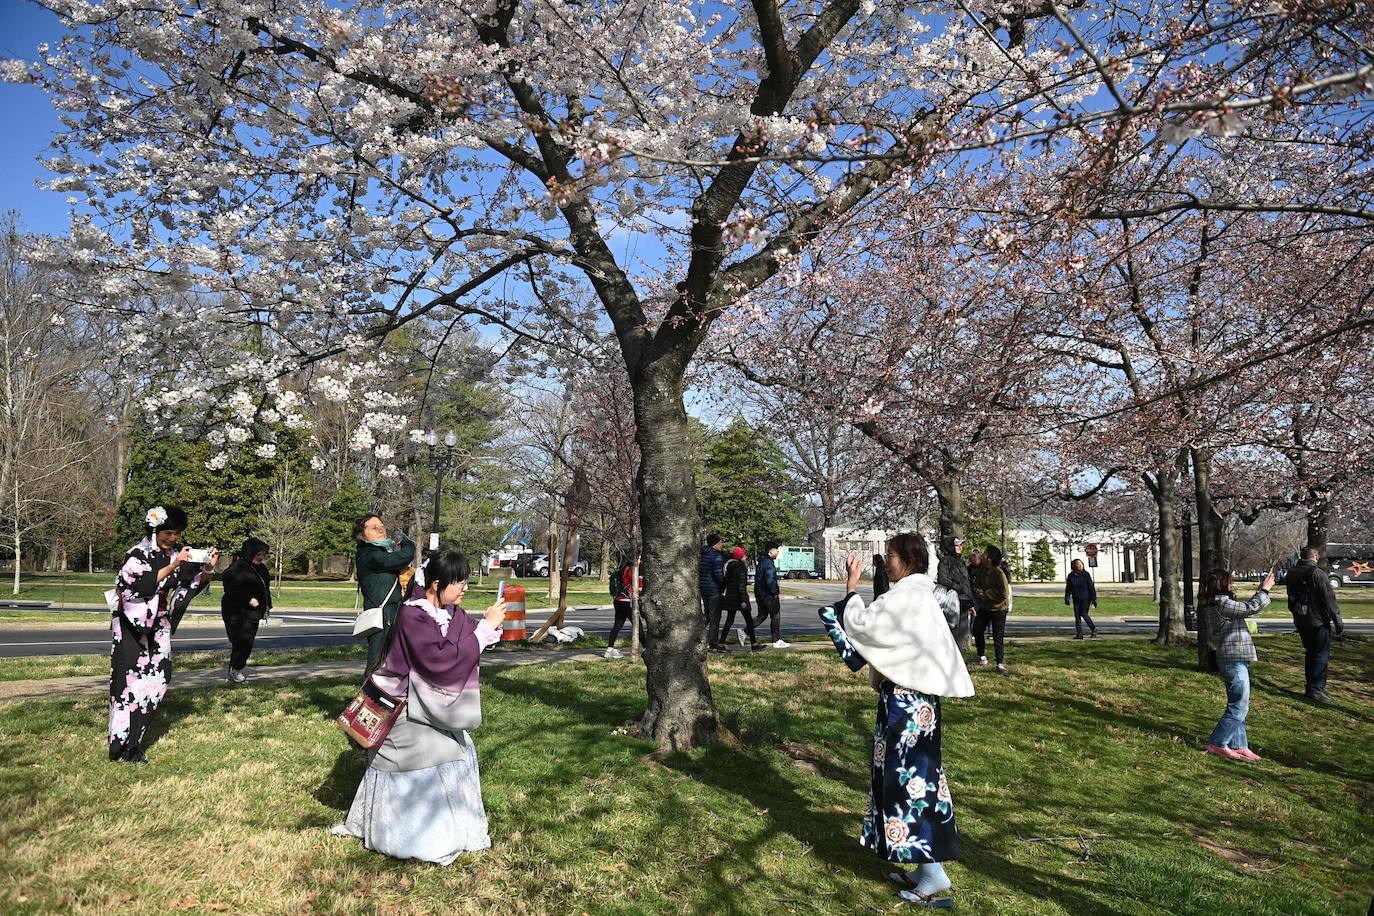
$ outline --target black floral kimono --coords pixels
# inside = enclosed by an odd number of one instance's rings
[[[869,801],[860,833],[860,843],[890,862],[919,864],[955,860],[959,854],[959,842],[950,791],[941,762],[940,697],[901,687],[884,678],[875,685],[879,697],[873,747]],[[820,610],[821,620],[847,667],[859,672],[868,663],[850,643],[834,607],[825,607]]]
[[[171,643],[174,609],[184,611],[190,600],[209,584],[211,573],[205,569],[189,580],[173,573],[158,583],[157,571],[171,562],[174,552],[159,550],[151,536],[129,551],[115,581],[117,604],[112,613],[112,641],[108,747],[110,760],[141,760],[143,745],[151,720],[168,687],[171,670]]]

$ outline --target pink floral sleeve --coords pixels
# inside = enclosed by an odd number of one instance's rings
[[[157,574],[149,562],[142,556],[132,552],[127,558],[118,575],[118,586],[120,593],[120,610],[131,625],[147,630],[153,626],[158,607]]]

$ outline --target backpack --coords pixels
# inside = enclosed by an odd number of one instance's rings
[[[629,564],[624,564],[612,571],[609,578],[609,592],[611,597],[615,600],[630,597],[630,588],[625,582],[625,574]]]
[[[1288,608],[1295,617],[1310,617],[1322,623],[1324,616],[1313,607],[1312,596],[1312,589],[1313,577],[1321,573],[1320,567],[1307,571],[1307,575],[1299,577],[1299,581],[1295,588],[1291,572],[1287,580],[1288,590]]]

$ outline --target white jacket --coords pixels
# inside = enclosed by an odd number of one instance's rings
[[[869,663],[873,682],[884,676],[898,685],[928,694],[949,697],[970,697],[975,692],[963,659],[935,596],[933,580],[926,574],[911,574],[894,583],[889,591],[867,606],[856,594],[844,606],[842,626],[851,644]]]

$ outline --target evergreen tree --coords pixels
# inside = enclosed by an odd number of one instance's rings
[[[145,533],[144,518],[149,508],[158,505],[179,505],[188,513],[188,525],[183,542],[195,546],[217,546],[225,553],[235,553],[247,537],[255,532],[266,499],[280,469],[294,468],[291,478],[303,486],[308,472],[299,438],[292,430],[277,430],[276,456],[267,459],[253,452],[245,453],[219,471],[206,468],[211,449],[204,440],[189,441],[178,437],[137,434],[133,437],[127,485],[117,507],[115,525],[123,550],[138,542]]]
[[[767,540],[795,543],[805,537],[805,526],[800,515],[793,482],[787,475],[784,457],[778,445],[738,417],[724,430],[708,438],[699,469],[698,500],[704,528],[721,533],[728,543],[742,545],[752,552]]]
[[[1011,568],[1012,580],[1017,581],[1023,581],[1029,578],[1028,566],[1019,544],[1015,542],[1009,542],[1004,557]]]
[[[368,495],[364,490],[357,473],[350,473],[345,475],[340,486],[323,511],[318,516],[312,531],[311,555],[316,557],[334,555],[352,556],[355,550],[353,527],[357,518],[372,511]]]
[[[1055,564],[1050,543],[1047,537],[1042,537],[1035,545],[1030,556],[1028,566],[1028,575],[1039,581],[1044,581],[1055,576]]]

